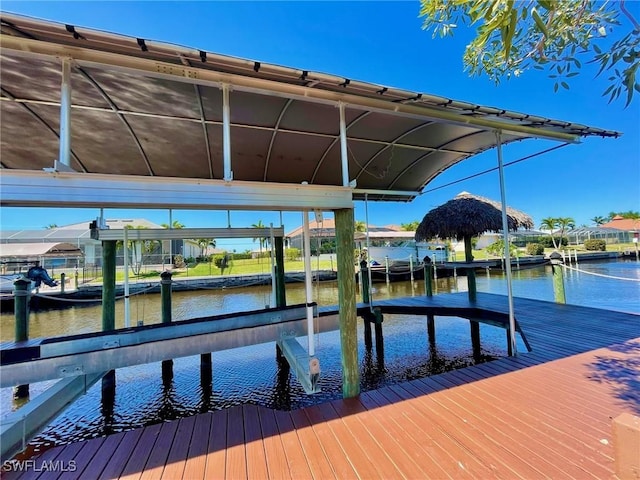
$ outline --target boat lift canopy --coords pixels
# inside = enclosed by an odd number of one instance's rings
[[[1,116],[8,120],[1,123],[0,164],[3,170],[1,205],[136,208],[287,210],[350,208],[354,199],[409,201],[445,169],[497,145],[496,131],[501,131],[501,144],[537,137],[575,143],[582,136],[617,137],[618,132],[330,75],[215,54],[206,51],[4,13],[1,13]]]

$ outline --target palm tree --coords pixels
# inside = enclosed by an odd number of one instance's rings
[[[607,219],[604,217],[600,216],[596,216],[591,219],[591,221],[597,226],[599,226],[605,223],[606,223]]]
[[[166,229],[182,229],[186,226],[177,220],[173,220],[170,226],[168,223],[162,223],[161,226]],[[176,245],[176,240],[169,240],[170,248],[169,255],[170,259],[170,263],[174,262],[173,254],[174,256],[174,247],[176,247],[176,251],[179,245]],[[163,254],[164,256],[164,251]],[[164,264],[164,259],[163,262]]]
[[[202,239],[195,239],[195,243],[196,242],[200,249],[200,257],[204,257],[206,249],[210,246],[214,248],[216,247],[216,240],[214,239],[200,238]]]
[[[182,229],[186,226],[177,220],[174,220],[170,226],[166,223],[162,223],[161,226],[166,229],[170,229],[168,228],[175,229]]]
[[[52,224],[50,224],[44,227],[46,229],[53,229],[58,228],[58,225],[54,223]]]
[[[253,238],[254,243],[257,239],[259,243],[259,249],[260,253],[259,256],[259,260],[261,263],[262,253],[262,247],[268,245],[270,241],[269,237],[255,237],[256,238]],[[262,220],[260,220],[256,223],[252,224],[253,229],[254,228],[265,228],[265,226],[262,222]]]
[[[402,222],[401,227],[403,231],[416,231],[420,222],[418,221],[414,221],[412,222],[407,223],[403,223]]]
[[[555,238],[552,231],[558,227],[558,219],[551,217],[546,218],[542,219],[539,229],[549,230],[550,234],[554,248],[558,248]]]
[[[367,228],[366,223],[363,221],[356,221],[354,225],[355,227],[355,231],[358,232],[365,232]]]
[[[568,229],[570,230],[575,228],[575,220],[571,217],[560,217],[556,219],[558,227],[560,227],[560,237],[559,244],[562,245],[562,239],[566,230]]]
[[[154,240],[127,240],[127,247],[132,260],[130,263],[132,272],[136,275],[139,275],[145,259],[143,255],[152,253],[156,245],[160,241]],[[131,225],[126,225],[124,229],[147,229],[148,227],[141,225],[134,227]],[[122,239],[121,241],[117,241],[116,246],[117,249],[123,248],[124,242]]]

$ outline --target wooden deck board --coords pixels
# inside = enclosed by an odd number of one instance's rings
[[[305,457],[304,451],[294,428],[289,412],[275,411],[274,415],[284,450],[287,462],[292,478],[297,479],[312,479],[313,477],[308,463]]]
[[[211,422],[205,470],[205,478],[225,478],[226,468],[226,458],[227,430],[228,426],[227,422],[228,410],[213,411]]]
[[[304,409],[306,415],[326,456],[329,460],[333,471],[335,475],[338,479],[350,479],[357,478],[356,472],[338,442],[330,428],[323,420],[323,416],[320,410],[315,406]]]
[[[161,430],[162,424],[157,424],[144,428],[140,439],[133,450],[130,457],[125,465],[120,478],[124,478],[128,480],[135,480],[139,479],[146,465],[153,447],[159,436]]]
[[[206,463],[211,425],[213,415],[210,413],[205,413],[196,416],[194,428],[184,469],[183,477],[188,479],[191,478],[204,478],[206,469]]]
[[[244,424],[241,406],[236,406],[229,409],[228,413],[227,422],[226,465],[226,470],[225,474],[226,478],[247,478],[246,448],[244,434]]]
[[[589,480],[612,477],[614,472],[611,419],[624,412],[640,414],[640,393],[638,389],[640,342],[640,316],[526,299],[515,299],[516,316],[534,351],[363,393],[358,399],[338,400],[287,413],[246,405],[47,450],[38,461],[78,462],[76,472],[2,472],[5,479],[94,478],[222,478],[291,479],[450,478],[491,478],[506,479],[569,478]],[[415,297],[384,302],[423,314],[426,307],[493,310],[506,313],[506,297],[479,293],[477,304],[471,305],[464,295],[453,294],[422,298]]]
[[[177,478],[182,478],[193,431],[195,425],[196,415],[179,420],[178,427],[171,446],[161,478],[163,479],[170,480]]]
[[[173,421],[163,423],[150,453],[146,464],[140,478],[143,480],[157,480],[161,478],[170,450],[175,435],[178,428],[178,422]]]
[[[265,451],[262,439],[262,435],[257,407],[253,405],[244,405],[243,409],[245,436],[247,471],[247,478],[259,480],[268,479],[268,469],[266,459]]]
[[[275,479],[284,479],[293,478],[289,469],[285,452],[279,433],[273,410],[260,407],[258,411],[261,428],[264,439],[264,445],[269,477]]]
[[[125,433],[120,443],[114,453],[108,460],[99,478],[101,479],[107,479],[116,478],[120,476],[131,454],[131,453],[139,442],[143,432],[143,429],[137,429],[126,433]],[[75,462],[81,465],[82,461],[77,461]]]
[[[325,455],[324,451],[315,434],[304,411],[300,410],[290,411],[292,420],[309,465],[313,477],[318,480],[325,479],[336,478],[331,466]]]

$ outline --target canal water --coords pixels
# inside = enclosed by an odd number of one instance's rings
[[[339,335],[337,331],[316,335],[313,339],[321,367],[321,394],[306,395],[294,377],[275,360],[275,342],[212,353],[213,375],[201,377],[199,356],[175,359],[173,369],[173,379],[163,382],[160,363],[118,369],[114,398],[103,399],[100,381],[33,440],[28,448],[36,452],[51,446],[104,435],[207,411],[248,403],[279,409],[293,409],[341,397],[341,371]],[[367,353],[363,343],[363,326],[359,321],[358,329],[361,388],[365,390],[466,366],[506,355],[506,337],[503,329],[481,324],[482,355],[473,357],[468,320],[452,317],[436,317],[436,345],[429,344],[425,318],[405,315],[386,315],[384,321],[384,358],[378,356],[375,349]],[[580,272],[569,270],[565,278],[567,302],[606,309],[640,313],[640,263],[633,261],[607,261],[580,264]],[[191,318],[263,308],[270,300],[270,288],[262,286],[173,293],[173,320],[178,321]],[[92,305],[56,310],[31,312],[29,334],[32,338],[99,331],[101,327],[101,311],[99,306]],[[515,296],[553,301],[553,288],[550,267],[541,266],[515,271],[513,286]],[[160,298],[158,294],[140,294],[131,299],[131,324],[160,322]],[[424,294],[424,281],[407,282],[374,283],[373,300]],[[505,274],[491,271],[477,274],[478,291],[507,295]],[[314,299],[321,305],[337,305],[337,286],[334,281],[314,285]],[[435,293],[466,291],[466,276],[438,278]],[[2,342],[12,340],[14,325],[13,313],[0,315],[0,334]],[[304,303],[304,284],[287,284],[287,304]],[[18,407],[12,399],[11,389],[0,389],[0,417]],[[43,382],[30,386],[32,399],[54,382]],[[124,306],[121,300],[116,307],[117,328],[124,326]],[[522,341],[518,337],[518,350],[525,351]],[[308,340],[303,336],[300,341],[305,346]]]

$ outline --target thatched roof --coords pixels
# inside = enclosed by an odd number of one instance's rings
[[[498,232],[502,230],[502,221],[501,204],[486,198],[462,192],[453,199],[427,213],[418,227],[415,236],[416,241],[428,240],[436,237],[461,239],[478,235],[488,231]],[[533,228],[533,219],[523,212],[507,207],[508,230],[515,230],[522,228]]]

